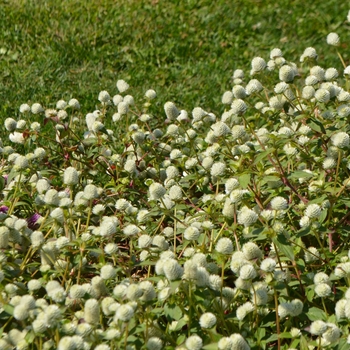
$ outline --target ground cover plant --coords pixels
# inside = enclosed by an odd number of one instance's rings
[[[17,112],[4,120],[4,131],[1,136],[0,278],[1,326],[0,349],[7,349],[203,349],[347,349],[349,344],[350,292],[349,216],[350,156],[349,152],[350,68],[343,44],[350,36],[331,32],[322,37],[328,51],[321,52],[312,47],[303,47],[297,57],[291,58],[278,48],[272,48],[267,55],[252,56],[249,65],[243,65],[230,72],[231,86],[220,94],[220,103],[208,112],[206,106],[181,103],[167,99],[162,101],[151,85],[137,99],[127,81],[118,78],[112,89],[97,89],[92,110],[85,109],[83,99],[72,98],[19,104]],[[330,66],[323,63],[328,60],[335,63]],[[349,14],[344,28],[349,28]]]

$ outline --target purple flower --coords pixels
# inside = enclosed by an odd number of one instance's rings
[[[31,217],[27,218],[28,228],[33,229],[39,228],[37,227],[39,226],[37,222],[41,217],[42,219],[42,216],[38,213],[34,213]]]
[[[1,206],[0,207],[0,213],[7,213],[9,208],[7,206],[3,205]]]

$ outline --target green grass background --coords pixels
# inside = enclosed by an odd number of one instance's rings
[[[124,79],[132,86],[130,93],[136,97],[142,96],[147,89],[152,88],[157,91],[160,105],[169,100],[176,102],[180,108],[189,110],[199,105],[208,110],[216,111],[223,92],[231,88],[231,77],[234,69],[242,68],[249,72],[251,59],[255,56],[261,56],[268,60],[269,51],[275,47],[281,48],[287,60],[297,61],[306,47],[313,46],[318,50],[320,64],[324,67],[333,66],[340,69],[341,65],[333,48],[326,45],[326,35],[335,30],[341,37],[343,43],[341,49],[345,62],[349,64],[349,53],[350,25],[345,22],[349,7],[345,1],[334,0],[326,1],[284,0],[274,1],[190,0],[184,1],[146,0],[61,0],[0,0],[0,115],[2,119],[17,116],[20,103],[40,102],[46,107],[53,107],[58,99],[76,98],[82,103],[85,113],[94,110],[99,90],[108,90],[112,96],[117,92],[115,84],[118,79]]]

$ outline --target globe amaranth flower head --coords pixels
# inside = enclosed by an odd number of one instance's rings
[[[223,237],[219,239],[215,247],[215,250],[222,254],[229,255],[227,254],[232,254],[233,250],[233,245],[232,240],[226,237]]]
[[[348,134],[345,132],[339,132],[333,135],[332,134],[331,140],[332,144],[337,147],[343,149],[341,148],[345,148],[349,147],[349,142],[350,138]]]
[[[223,176],[225,173],[226,168],[226,164],[222,162],[217,162],[212,165],[210,172],[212,176],[217,177]]]
[[[338,34],[333,32],[327,35],[327,44],[334,46],[339,46],[340,44],[340,39]]]
[[[238,223],[243,225],[246,227],[248,227],[252,225],[256,222],[258,218],[258,214],[257,214],[252,210],[245,206],[239,211],[237,218],[238,222]]]
[[[187,338],[185,343],[188,350],[199,350],[202,348],[203,344],[203,342],[201,338],[197,335],[193,335]]]
[[[231,107],[231,111],[232,113],[237,115],[244,114],[247,109],[247,106],[245,102],[241,99],[236,99],[232,102]]]
[[[300,58],[300,62],[304,62],[306,60],[315,60],[319,57],[318,56],[315,49],[313,47],[309,47],[307,48],[306,48]]]
[[[160,183],[154,182],[150,185],[149,190],[149,199],[152,200],[157,200],[163,197],[166,193],[166,189]]]
[[[254,57],[251,63],[252,68],[252,72],[253,74],[259,72],[263,71],[266,67],[267,66],[266,62],[263,58],[259,57]]]
[[[116,86],[119,92],[122,93],[128,90],[129,88],[129,84],[123,80],[121,79],[117,81]]]
[[[98,100],[102,103],[107,104],[110,100],[111,98],[108,92],[104,90],[99,93]]]
[[[70,186],[78,184],[79,180],[79,174],[77,170],[73,167],[69,167],[65,169],[63,179],[64,184]]]
[[[207,313],[202,314],[199,320],[200,326],[203,328],[209,329],[214,327],[217,321],[217,320],[216,316],[212,313],[211,312],[207,312]]]
[[[309,217],[310,218],[317,218],[321,215],[322,211],[320,206],[317,204],[309,204],[305,210],[305,216]]]
[[[164,110],[166,115],[169,120],[173,120],[177,118],[178,117],[180,113],[176,106],[173,102],[166,102],[164,106]]]

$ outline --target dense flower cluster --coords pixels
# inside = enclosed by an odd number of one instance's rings
[[[350,306],[350,257],[348,239],[348,190],[350,182],[350,104],[349,83],[350,67],[325,69],[316,63],[318,56],[314,48],[308,47],[301,56],[299,66],[285,58],[281,49],[273,48],[268,59],[253,57],[249,74],[238,68],[233,72],[233,86],[222,95],[222,109],[214,113],[196,105],[190,113],[170,100],[155,115],[157,94],[153,89],[145,91],[145,102],[140,106],[128,92],[133,90],[125,80],[117,80],[115,96],[104,90],[97,95],[98,109],[83,116],[80,102],[75,99],[58,101],[52,109],[37,103],[20,105],[19,116],[4,119],[5,135],[1,141],[0,274],[2,319],[8,319],[0,340],[0,348],[81,349],[198,349],[303,348],[317,349],[336,346],[345,348],[349,338]],[[330,46],[340,46],[339,34],[330,33],[326,40]]]

